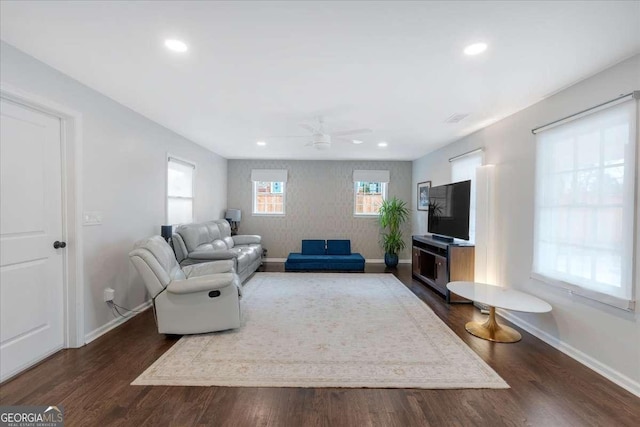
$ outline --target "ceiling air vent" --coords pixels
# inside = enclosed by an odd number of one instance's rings
[[[450,116],[443,122],[448,123],[458,123],[464,119],[468,116],[469,116],[469,113],[455,113]]]

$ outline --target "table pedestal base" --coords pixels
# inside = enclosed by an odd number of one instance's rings
[[[521,334],[513,328],[497,323],[495,316],[495,307],[490,306],[490,310],[489,317],[485,323],[471,321],[465,325],[465,329],[471,334],[478,337],[495,342],[508,343],[513,343],[521,340]]]

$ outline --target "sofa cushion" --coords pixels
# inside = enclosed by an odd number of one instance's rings
[[[187,248],[190,253],[195,250],[200,246],[211,242],[208,229],[205,224],[197,224],[187,224],[179,226],[176,230],[176,233],[180,234],[184,241]]]
[[[323,262],[327,260],[326,255],[304,255],[300,253],[290,253],[287,259],[287,262],[302,263]]]
[[[232,237],[234,241],[235,245],[243,245],[260,244],[261,242],[261,236],[257,235],[235,235],[237,236],[232,236]]]
[[[208,243],[202,244],[197,247],[194,252],[197,251],[218,251],[220,250],[225,251],[228,249],[226,243],[223,241],[218,239]]]
[[[238,251],[236,260],[237,264],[237,271],[238,273],[242,272],[250,265],[252,260],[251,259],[249,255],[249,254]]]
[[[350,240],[327,240],[327,255],[350,255],[351,253]]]
[[[215,220],[214,222],[217,224],[222,238],[229,237],[231,236],[231,229],[229,224],[226,220],[222,219],[223,220]]]
[[[232,252],[238,254],[245,254],[248,258],[250,261],[254,261],[259,258],[260,258],[260,255],[257,250],[254,249],[247,246],[237,246],[229,250]]]
[[[205,243],[196,247],[194,251],[209,251],[213,250],[213,247],[211,243]]]
[[[345,263],[356,263],[361,262],[365,259],[359,254],[341,255],[306,255],[299,253],[290,253],[286,262],[299,263],[323,262],[332,263],[338,262]]]
[[[214,250],[226,251],[228,248],[226,244],[223,240],[218,239],[216,240],[215,240],[211,243],[213,251]]]
[[[227,236],[222,239],[225,243],[228,249],[230,249],[234,247],[234,241],[231,237]]]
[[[213,221],[209,221],[209,222],[204,223],[209,233],[209,241],[212,241],[223,238],[222,237],[217,223]]]
[[[325,240],[302,240],[302,255],[322,255],[326,254],[325,245]]]

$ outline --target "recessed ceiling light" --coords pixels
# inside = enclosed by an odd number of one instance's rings
[[[472,55],[477,55],[483,52],[487,49],[488,45],[485,43],[476,43],[466,46],[463,52],[467,55],[474,56]]]
[[[257,145],[261,146],[265,146],[266,144],[266,142],[264,141],[257,141]]]
[[[166,40],[165,41],[165,46],[169,49],[176,52],[185,52],[188,50],[188,46],[183,42],[179,40],[173,39],[168,39]]]
[[[361,144],[364,142],[360,140],[352,140],[352,143],[355,144]]]
[[[387,145],[387,142],[381,142],[377,144],[380,147],[387,147],[388,143]]]

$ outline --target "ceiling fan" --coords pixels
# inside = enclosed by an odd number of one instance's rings
[[[318,126],[313,126],[306,124],[299,125],[311,133],[312,140],[305,146],[311,146],[319,150],[325,150],[331,147],[332,139],[348,142],[350,141],[341,137],[370,133],[374,131],[366,128],[346,130],[342,131],[330,132],[325,132],[324,122],[323,117],[318,117]],[[302,137],[306,138],[310,137],[306,135],[304,136],[288,136],[293,138]]]

